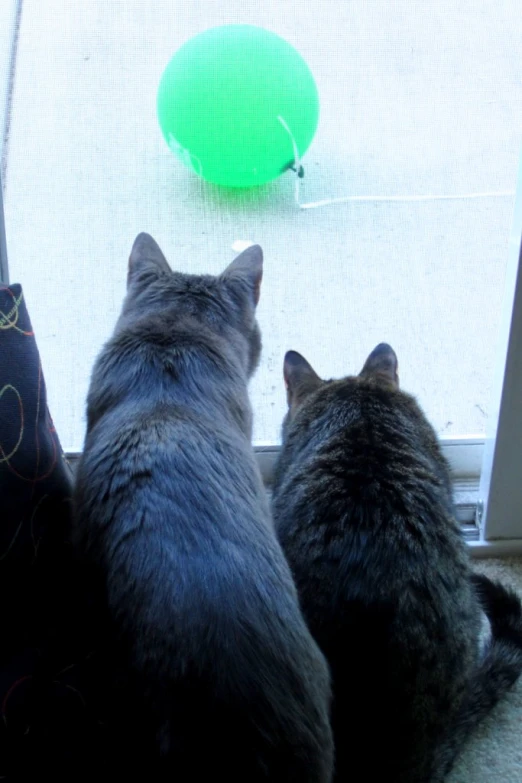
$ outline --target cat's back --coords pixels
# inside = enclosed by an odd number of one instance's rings
[[[326,385],[310,399],[288,427],[285,443],[276,469],[274,499],[279,530],[283,530],[303,513],[316,517],[315,530],[326,527],[348,537],[353,532],[366,533],[376,541],[382,536],[393,549],[414,547],[417,536],[440,538],[441,532],[453,541],[456,533],[448,466],[438,447],[435,434],[413,398],[403,392],[354,378],[346,378]],[[403,520],[412,538],[394,535]],[[282,496],[294,511],[285,514]],[[430,519],[436,520],[436,525],[428,525]]]
[[[410,618],[401,633],[411,635],[411,645],[419,641],[415,635],[433,630],[440,634],[454,622],[478,622],[478,611],[468,579],[470,562],[453,512],[449,470],[437,444],[435,434],[413,398],[401,391],[356,378],[349,378],[326,385],[310,400],[290,427],[276,476],[273,506],[279,539],[290,560],[300,591],[323,619],[345,601],[379,604],[383,613],[395,619],[390,633],[399,633],[401,615]],[[333,595],[322,587],[333,582],[337,585]],[[457,589],[461,600],[454,600]]]
[[[165,535],[173,525],[180,536],[185,523],[191,527],[193,536],[204,523],[204,516],[211,515],[219,520],[219,512],[231,512],[233,498],[235,507],[250,508],[250,517],[260,519],[266,516],[266,503],[257,466],[244,435],[231,427],[217,415],[193,408],[183,400],[179,402],[144,397],[141,389],[137,389],[123,401],[97,419],[87,435],[77,475],[76,495],[88,495],[91,503],[95,504],[115,521],[114,514],[119,509],[123,525],[130,511],[140,508],[155,510],[157,516],[163,504],[176,511],[176,519],[172,518],[170,524],[158,523]],[[204,533],[210,536],[223,535],[225,531],[216,524]],[[99,518],[100,532],[104,526]]]
[[[202,623],[226,623],[238,622],[241,611],[253,618],[265,600],[277,616],[280,608],[296,599],[290,574],[271,525],[269,507],[258,468],[245,433],[208,400],[203,405],[182,388],[164,394],[162,374],[157,372],[156,349],[144,356],[144,345],[132,340],[132,349],[121,355],[121,343],[127,344],[126,335],[121,336],[105,347],[94,371],[88,407],[90,426],[78,469],[75,494],[77,538],[80,548],[99,564],[106,575],[109,599],[116,605],[148,604],[155,609],[145,617],[151,629],[172,622],[167,596],[175,596],[178,615],[192,627],[196,611]],[[121,379],[131,375],[137,363],[141,368],[140,377],[122,386]],[[193,371],[204,375],[205,363],[203,355]],[[126,621],[132,626],[140,613],[129,612]],[[157,600],[163,592],[166,600]]]

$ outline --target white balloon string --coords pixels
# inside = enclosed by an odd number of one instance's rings
[[[282,116],[278,115],[278,119],[283,127],[289,135],[292,144],[294,157],[295,179],[295,189],[294,193],[297,206],[300,207],[300,182],[301,178],[300,173],[301,165],[299,151],[294,137],[288,124]]]
[[[288,134],[292,144],[294,155],[295,187],[295,199],[297,206],[301,209],[312,209],[330,205],[353,202],[415,202],[447,200],[464,200],[515,197],[515,191],[496,191],[474,192],[459,194],[431,194],[407,196],[401,195],[379,196],[350,196],[327,199],[305,203],[300,203],[300,187],[302,175],[300,157],[295,139],[287,122],[279,115],[278,119]]]
[[[303,204],[299,203],[300,209],[311,209],[334,204],[338,204],[352,202],[415,202],[445,200],[464,200],[475,199],[496,198],[515,197],[515,191],[492,191],[490,192],[476,192],[461,194],[448,194],[434,195],[428,194],[424,195],[402,196],[353,196],[328,199]]]
[[[169,134],[168,145],[173,152],[181,158],[186,166],[193,169],[199,176],[203,177],[203,168],[199,157],[190,152],[187,148],[183,147],[170,132]]]

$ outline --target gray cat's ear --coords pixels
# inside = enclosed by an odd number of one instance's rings
[[[381,343],[373,350],[367,359],[362,370],[359,375],[364,378],[371,378],[385,382],[390,384],[397,388],[399,387],[398,364],[397,356],[391,346],[385,343]]]
[[[260,290],[263,272],[263,253],[260,245],[254,245],[249,247],[234,259],[224,271],[221,276],[224,280],[232,282],[237,282],[243,287],[246,285],[251,292],[253,299],[254,306],[257,306],[260,296]]]
[[[170,267],[164,255],[155,240],[148,233],[140,233],[136,238],[133,244],[128,264],[128,270],[127,285],[131,282],[136,275],[147,269],[155,269],[164,272],[171,273]]]
[[[293,410],[303,402],[306,397],[320,387],[324,382],[317,374],[312,367],[302,355],[295,351],[288,351],[285,355],[283,369],[284,380],[287,393],[287,400],[289,408]]]

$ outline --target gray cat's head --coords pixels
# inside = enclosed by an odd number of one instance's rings
[[[249,247],[227,266],[219,276],[183,274],[172,270],[158,245],[152,237],[145,233],[140,233],[135,239],[128,262],[127,292],[119,322],[120,326],[158,314],[175,319],[178,324],[184,322],[202,330],[206,330],[244,346],[245,371],[249,377],[257,367],[261,350],[261,337],[255,314],[256,306],[259,300],[263,268],[263,254],[261,248],[256,245]]]
[[[299,409],[310,396],[333,381],[321,379],[303,356],[295,351],[288,351],[285,356],[283,371],[288,403],[288,412],[283,425],[283,434],[288,424],[295,416]],[[379,385],[395,388],[399,388],[398,367],[397,357],[390,345],[381,342],[369,355],[359,375],[351,379],[355,385],[359,381],[370,381]]]

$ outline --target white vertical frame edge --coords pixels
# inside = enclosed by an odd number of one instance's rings
[[[522,159],[521,155],[505,283],[505,291],[499,336],[488,429],[486,436],[479,491],[479,522],[482,542],[522,539]]]
[[[8,284],[9,280],[8,269],[7,251],[4,216],[3,203],[3,188],[1,172],[0,173],[0,283]]]

